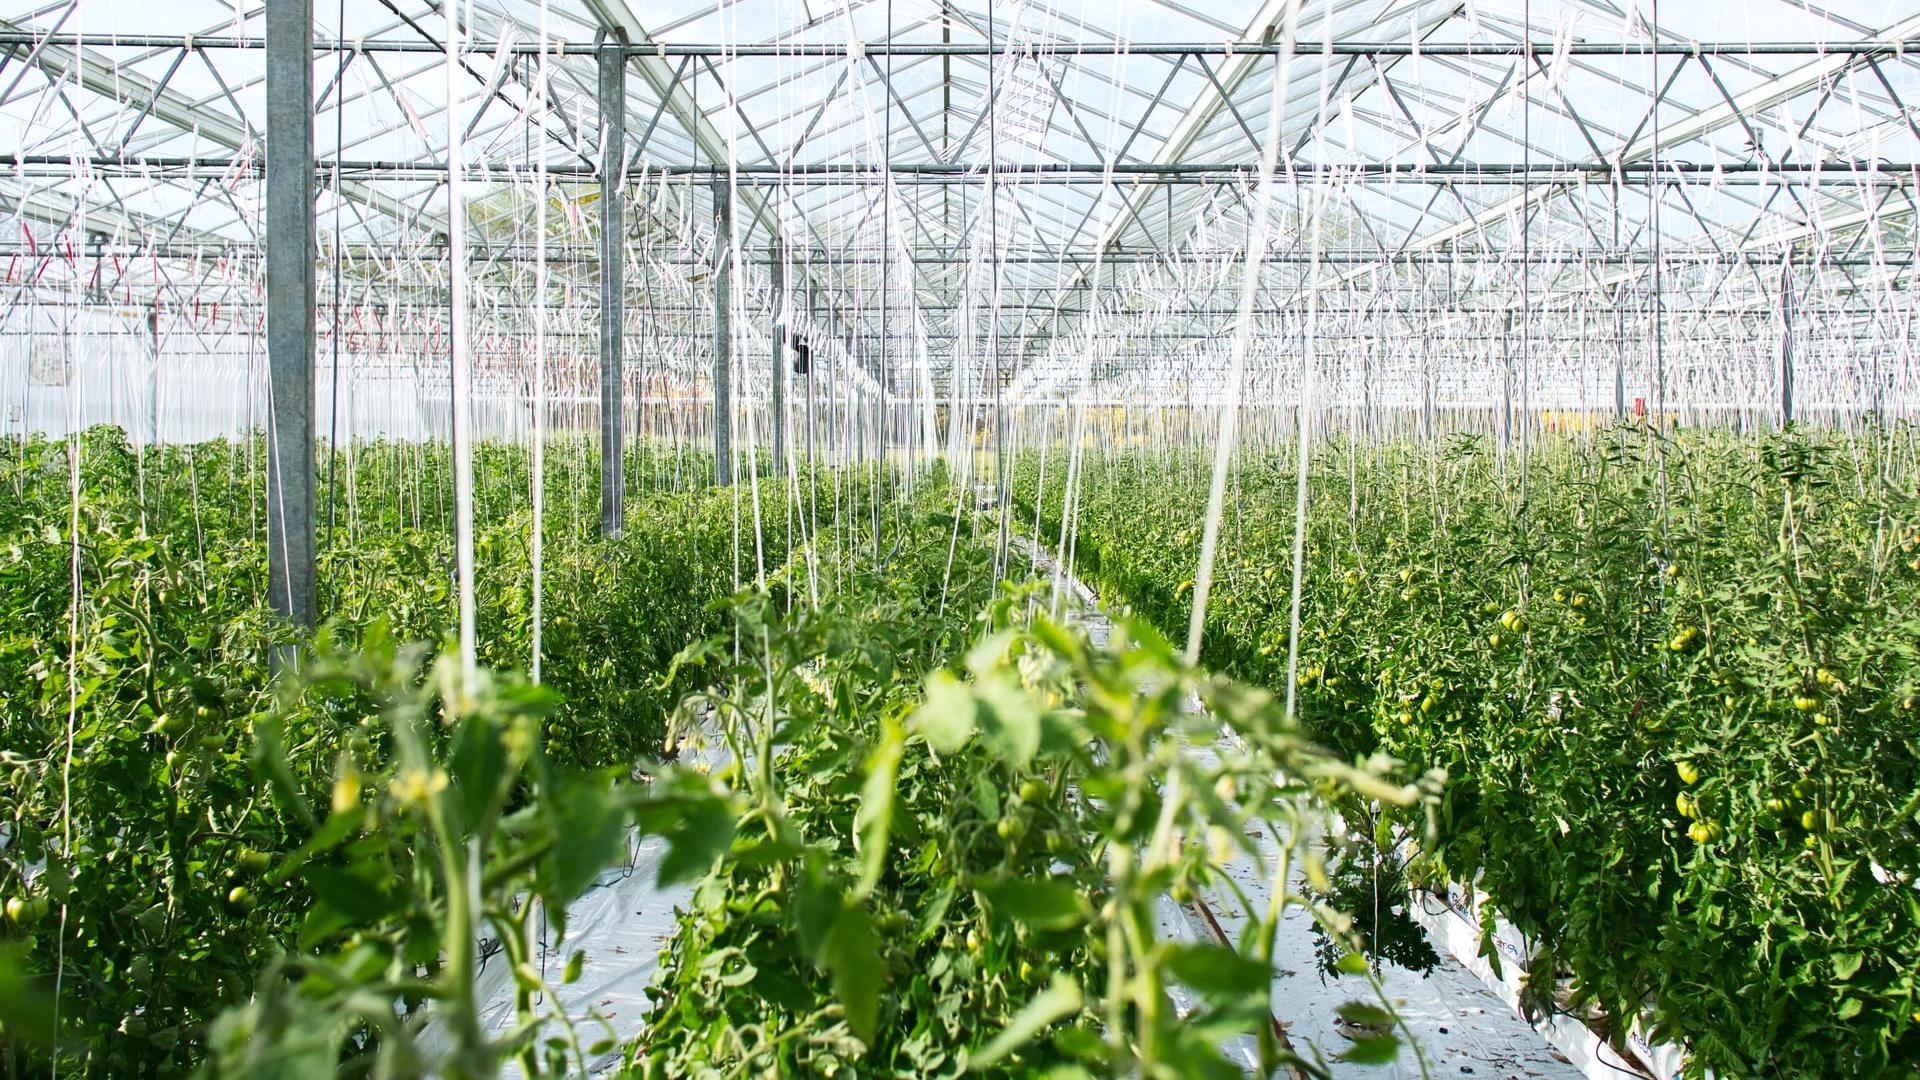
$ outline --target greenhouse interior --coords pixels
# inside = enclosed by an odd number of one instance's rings
[[[1920,1076],[1920,6],[1890,0],[12,0],[0,37],[0,1077],[804,1076],[1770,1078]]]

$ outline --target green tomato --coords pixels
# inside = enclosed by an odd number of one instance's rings
[[[9,920],[22,929],[31,928],[41,920],[47,910],[47,902],[42,898],[17,895],[8,899],[5,905],[5,911]]]
[[[238,885],[230,890],[227,897],[227,903],[230,909],[236,913],[243,916],[248,915],[258,907],[258,897],[246,885]]]

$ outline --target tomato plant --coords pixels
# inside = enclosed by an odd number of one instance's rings
[[[1505,462],[1468,436],[1443,446],[1325,442],[1312,456],[1296,692],[1309,730],[1353,756],[1380,752],[1449,773],[1436,843],[1395,824],[1379,838],[1410,852],[1413,877],[1477,888],[1542,948],[1531,977],[1546,987],[1570,979],[1573,992],[1557,1003],[1616,1033],[1646,1009],[1660,1034],[1688,1049],[1691,1067],[1727,1075],[1901,1072],[1920,1062],[1920,976],[1907,958],[1920,953],[1920,716],[1912,706],[1920,679],[1920,506],[1906,428],[1857,440],[1812,432],[1758,438],[1638,428],[1587,439],[1546,440]],[[1085,576],[1159,626],[1186,624],[1206,493],[1194,462],[1124,451],[1084,462],[1068,522],[1064,467],[1023,461],[1016,490],[1041,538],[1068,537]],[[1292,455],[1251,453],[1234,470],[1203,657],[1223,671],[1280,688],[1287,682],[1295,471]]]

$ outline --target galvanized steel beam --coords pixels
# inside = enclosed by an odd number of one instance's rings
[[[270,603],[275,613],[301,627],[310,629],[316,621],[314,455],[314,365],[316,330],[316,232],[314,186],[312,0],[266,0],[266,233],[267,347],[270,375],[267,531]]]

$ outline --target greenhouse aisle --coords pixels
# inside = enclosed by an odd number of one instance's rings
[[[610,1038],[613,1048],[591,1056],[586,1064],[595,1076],[614,1071],[621,1065],[624,1047],[641,1033],[653,1000],[647,994],[678,925],[677,912],[692,902],[695,882],[660,885],[657,874],[669,848],[661,838],[635,832],[629,836],[627,862],[602,872],[594,885],[567,908],[567,931],[563,941],[549,920],[547,934],[539,950],[543,978],[553,987],[562,1011],[577,1024],[583,1047]],[[498,942],[480,941],[480,954],[486,958],[477,981],[483,1026],[495,1034],[505,1034],[515,1021],[516,983],[509,965],[498,954]],[[725,746],[704,726],[680,744],[681,759],[709,771],[730,760]],[[576,951],[584,954],[582,977],[571,984],[553,977]],[[510,1078],[522,1075],[518,1062],[504,1062],[501,1075]],[[445,1036],[430,1028],[428,1041],[438,1046]]]
[[[1475,1076],[1513,1080],[1577,1078],[1583,1074],[1476,976],[1442,948],[1439,964],[1427,975],[1387,963],[1381,973],[1385,992],[1414,1034],[1432,1076]],[[1335,1016],[1339,1005],[1369,994],[1364,982],[1354,977],[1323,977],[1318,973],[1312,920],[1297,906],[1284,916],[1276,945],[1272,1008],[1299,1052],[1311,1057],[1315,1047],[1332,1059],[1350,1044]],[[1062,569],[1050,551],[1017,532],[1011,542],[1031,564],[1034,578],[1055,581],[1066,600],[1061,606],[1064,617],[1084,627],[1093,643],[1105,646],[1113,629],[1092,588]],[[1170,938],[1204,940],[1208,931],[1194,913],[1169,901],[1163,905],[1161,932]],[[1335,1075],[1421,1077],[1421,1068],[1413,1053],[1404,1048],[1391,1069],[1335,1063]],[[1226,869],[1256,906],[1267,902],[1269,874],[1240,859]],[[1231,898],[1203,897],[1223,930],[1236,941],[1249,920]],[[1257,836],[1266,855],[1273,851],[1271,837]]]

